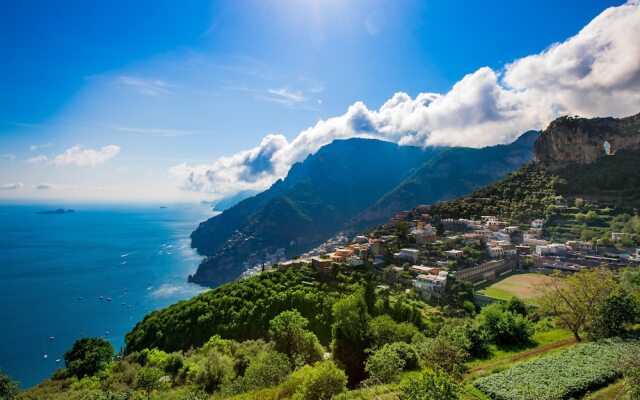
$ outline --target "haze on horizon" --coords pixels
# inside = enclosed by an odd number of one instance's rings
[[[0,81],[0,201],[186,201],[211,200],[243,190],[262,190],[287,173],[290,166],[335,139],[355,137],[377,138],[405,145],[483,146],[509,142],[528,129],[542,129],[549,121],[561,115],[622,117],[640,112],[640,3],[616,1],[518,2],[494,1],[469,3],[404,1],[274,0],[252,1],[139,2],[134,5],[121,1],[97,4],[79,1],[43,2],[28,1],[0,3],[0,53],[3,59]]]

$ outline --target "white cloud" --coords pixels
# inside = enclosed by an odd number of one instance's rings
[[[34,164],[41,163],[39,162],[44,162],[48,160],[48,157],[44,155],[39,155],[25,160],[25,163]]]
[[[30,145],[29,148],[31,152],[35,152],[41,149],[51,147],[52,145],[52,143],[46,143],[42,144],[38,144]]]
[[[543,52],[516,60],[499,72],[485,67],[465,76],[447,94],[422,93],[413,98],[404,93],[397,93],[377,110],[371,110],[363,102],[355,102],[343,115],[323,120],[302,132],[290,142],[281,135],[269,134],[258,147],[219,159],[211,164],[195,166],[183,164],[173,167],[170,174],[181,179],[184,189],[226,194],[247,189],[264,189],[287,173],[291,165],[336,139],[365,137],[391,141],[404,145],[438,145],[479,147],[512,141],[526,130],[543,128],[553,119],[564,114],[588,116],[626,116],[640,112],[640,2],[630,2],[622,6],[606,9],[576,35],[561,43],[556,43]],[[284,100],[288,93],[281,88],[276,94]]]
[[[16,190],[23,187],[23,184],[19,182],[17,183],[10,183],[4,184],[0,186],[0,190],[6,191],[4,190]]]
[[[301,91],[292,90],[288,88],[284,87],[285,88],[271,89],[267,90],[268,95],[264,99],[278,103],[290,106],[305,102],[307,99],[302,93]]]
[[[53,159],[52,163],[57,166],[68,165],[81,166],[88,166],[93,167],[104,163],[108,160],[117,155],[120,151],[120,147],[115,145],[106,145],[99,150],[91,149],[83,149],[79,146],[75,146],[68,149],[63,153],[58,155]]]
[[[149,96],[153,96],[170,95],[174,94],[173,89],[177,86],[160,79],[151,79],[129,76],[119,76],[115,78],[117,83],[126,88],[131,89],[138,94]]]
[[[53,190],[55,187],[55,185],[50,184],[46,183],[43,183],[35,185],[32,187],[37,190],[43,190],[41,191],[48,190]]]

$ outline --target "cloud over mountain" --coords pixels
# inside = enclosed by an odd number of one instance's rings
[[[57,166],[70,165],[82,167],[85,166],[94,167],[104,163],[115,156],[120,152],[120,147],[115,145],[106,145],[99,150],[91,149],[83,149],[79,146],[74,146],[68,149],[63,153],[58,155],[53,159],[52,163]]]
[[[623,6],[606,9],[576,35],[561,43],[554,44],[543,52],[516,60],[499,71],[484,67],[465,76],[446,93],[422,93],[413,98],[404,93],[397,93],[377,110],[369,109],[363,102],[355,102],[343,115],[323,120],[301,132],[291,142],[281,135],[270,134],[255,148],[199,166],[179,165],[171,168],[171,174],[181,180],[184,189],[209,192],[219,196],[248,189],[262,190],[287,173],[291,165],[334,140],[355,137],[377,138],[405,145],[431,146],[436,145],[480,147],[512,141],[525,130],[544,128],[547,123],[563,114],[587,116],[628,116],[640,110],[640,2],[631,1]]]

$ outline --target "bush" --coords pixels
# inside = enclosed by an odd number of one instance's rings
[[[346,374],[331,361],[326,361],[321,363],[316,364],[314,372],[305,378],[300,388],[294,396],[292,400],[329,400],[333,397],[345,391],[347,380]]]
[[[403,369],[407,370],[411,370],[416,369],[419,367],[418,355],[416,349],[411,345],[407,343],[401,342],[397,342],[389,345],[390,349],[394,351],[403,360],[404,364]]]
[[[369,334],[371,338],[372,347],[378,348],[379,347],[396,342],[405,342],[410,343],[411,339],[418,331],[416,327],[410,323],[397,323],[389,315],[381,315],[371,320],[369,324]]]
[[[531,322],[527,317],[509,310],[505,309],[505,305],[497,302],[483,308],[476,318],[479,328],[489,341],[499,344],[519,344],[528,342],[533,332],[533,326]]]
[[[250,390],[265,387],[274,386],[284,381],[292,371],[291,365],[287,356],[281,353],[271,351],[263,353],[259,355],[251,361],[245,373],[243,379],[246,390]]]
[[[365,370],[368,374],[369,378],[372,383],[386,383],[395,381],[402,370],[404,366],[404,361],[397,352],[392,349],[390,345],[386,345],[371,354],[365,364]]]
[[[4,375],[0,369],[0,400],[8,400],[12,399],[17,394],[19,385],[18,382],[13,381],[9,375]]]
[[[224,384],[232,380],[234,376],[233,361],[230,357],[215,350],[209,350],[204,359],[199,362],[203,363],[196,366],[191,374],[195,376],[191,379],[206,391],[210,393],[214,391]]]
[[[425,339],[418,342],[415,345],[422,362],[430,366],[438,367],[449,373],[459,373],[463,370],[463,365],[469,355],[466,352],[452,341],[442,336],[439,336],[433,339]]]
[[[65,364],[70,374],[79,378],[87,376],[92,376],[106,367],[113,359],[115,354],[112,345],[106,340],[99,338],[84,338],[76,341],[73,345],[71,349],[64,354]]]
[[[460,388],[446,373],[439,369],[432,371],[427,371],[421,378],[410,378],[406,385],[402,386],[402,392],[400,396],[400,400],[454,400],[459,398]]]
[[[156,367],[143,367],[138,373],[136,387],[145,391],[150,399],[151,394],[161,386],[160,380],[163,376],[163,371]]]

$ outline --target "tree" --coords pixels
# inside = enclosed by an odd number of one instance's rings
[[[374,384],[378,383],[386,383],[395,381],[402,370],[405,363],[398,353],[391,348],[390,345],[386,345],[371,354],[367,360],[365,366],[365,371],[368,373],[370,381]]]
[[[142,367],[138,373],[136,387],[145,391],[149,400],[153,392],[158,389],[161,385],[160,379],[164,376],[163,371],[156,367]]]
[[[297,310],[284,311],[269,322],[269,338],[274,344],[275,350],[288,356],[293,365],[299,367],[305,364],[311,364],[322,359],[324,351],[315,334],[307,330],[308,320],[301,315]]]
[[[405,342],[409,343],[418,330],[415,326],[409,323],[397,323],[388,315],[381,315],[372,319],[369,324],[369,333],[372,347],[381,347],[386,344],[397,342]]]
[[[76,341],[73,345],[71,349],[64,354],[65,364],[70,374],[79,378],[87,376],[92,376],[106,367],[113,359],[115,354],[112,345],[107,341],[101,338],[83,338]]]
[[[406,240],[410,232],[410,225],[405,221],[399,221],[395,226],[395,233],[398,238],[402,241]]]
[[[402,393],[399,398],[402,400],[454,400],[459,398],[460,388],[448,375],[441,370],[436,368],[435,370],[426,372],[419,378],[410,378],[406,385],[402,387]]]
[[[15,381],[8,375],[2,373],[2,370],[0,370],[0,400],[10,400],[14,398],[18,392],[19,383]]]
[[[591,326],[589,328],[589,335],[593,338],[604,338],[614,336],[618,336],[624,333],[624,329],[626,324],[637,322],[640,314],[640,306],[635,298],[631,296],[629,292],[620,288],[604,299],[604,301],[593,310]]]
[[[527,342],[533,333],[533,326],[529,318],[520,314],[506,309],[510,304],[508,303],[504,304],[496,302],[488,306],[484,307],[476,317],[478,328],[481,330],[488,340],[500,344],[519,344]]]
[[[396,342],[389,345],[390,349],[394,351],[403,360],[404,364],[403,369],[408,370],[412,370],[418,368],[419,364],[417,351],[413,345],[403,342]]]
[[[332,328],[333,339],[331,345],[331,347],[334,359],[343,367],[348,377],[350,385],[353,385],[361,381],[364,376],[364,363],[366,356],[364,350],[369,347],[368,331],[370,316],[367,311],[367,309],[363,294],[359,291],[336,302],[333,307],[333,316],[334,322]]]
[[[577,341],[582,341],[581,331],[587,329],[591,323],[592,311],[597,308],[617,285],[610,271],[602,269],[597,269],[590,271],[579,272],[564,279],[557,276],[546,279],[537,289],[541,295],[538,300],[539,312],[543,315],[551,316],[555,318],[558,326],[568,329],[572,332]]]
[[[293,398],[293,400],[329,400],[346,390],[347,377],[345,373],[340,369],[331,361],[325,361],[317,364],[314,368],[314,372],[305,377],[300,388]]]
[[[452,341],[442,336],[424,339],[415,344],[418,353],[422,361],[428,365],[439,367],[448,373],[460,373],[463,368],[464,363],[468,357],[467,353]]]
[[[292,370],[290,362],[287,356],[281,353],[269,351],[259,355],[251,361],[247,369],[243,378],[246,384],[246,388],[250,390],[265,387],[273,386],[281,383],[288,377]]]
[[[234,376],[233,360],[226,354],[222,354],[218,351],[214,349],[210,349],[206,354],[203,364],[198,365],[198,367],[195,371],[195,382],[202,388],[209,393],[214,391],[224,384],[232,380]]]

